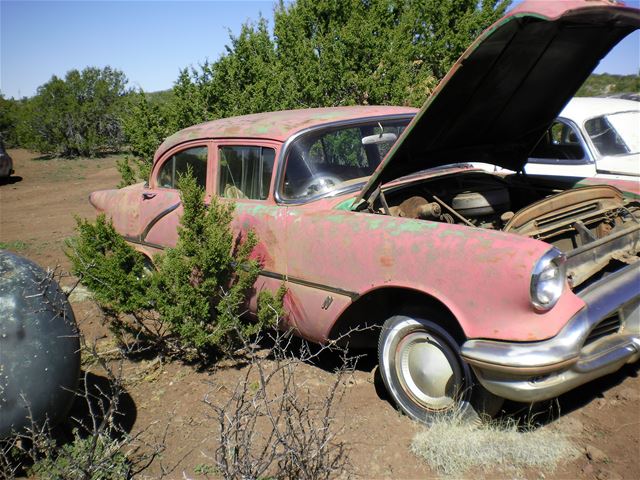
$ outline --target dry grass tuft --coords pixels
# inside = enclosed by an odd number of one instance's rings
[[[411,444],[411,451],[419,457],[423,458],[431,468],[441,474],[459,476],[472,469],[516,474],[523,469],[532,468],[547,472],[553,472],[560,462],[572,457],[576,450],[566,436],[559,432],[546,428],[520,428],[515,421],[490,421],[478,424],[470,424],[455,414],[435,421],[431,426],[420,431],[414,438]]]

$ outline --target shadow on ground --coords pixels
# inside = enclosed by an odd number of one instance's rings
[[[9,185],[17,183],[23,180],[23,177],[15,175],[13,175],[8,177],[0,178],[0,186],[7,185]]]
[[[113,436],[119,437],[131,432],[137,417],[137,409],[134,401],[127,391],[121,386],[115,384],[107,377],[88,372],[82,372],[80,383],[78,387],[78,395],[70,410],[66,420],[56,428],[54,434],[57,440],[64,444],[73,440],[73,430],[77,428],[81,437],[87,436],[97,428],[109,421],[108,415],[113,415]]]
[[[576,388],[554,399],[529,405],[513,402],[505,402],[501,417],[515,419],[519,424],[529,428],[547,425],[570,413],[586,406],[595,400],[604,398],[607,391],[621,384],[630,377],[637,377],[640,370],[640,363],[626,365],[616,372],[594,380]]]
[[[549,424],[570,413],[583,408],[595,400],[605,398],[607,391],[623,383],[630,377],[637,377],[640,371],[640,362],[623,366],[620,370],[582,385],[556,398],[533,404],[525,404],[506,400],[501,411],[496,418],[500,420],[514,421],[524,428],[536,428]],[[376,393],[379,399],[388,402],[393,408],[397,408],[388,394],[377,365],[378,359],[375,351],[371,350],[350,352],[350,358],[357,358],[355,369],[361,371],[370,372]],[[337,351],[323,351],[309,363],[328,372],[334,372],[343,366],[343,357]]]

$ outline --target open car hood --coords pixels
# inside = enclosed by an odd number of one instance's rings
[[[528,156],[545,131],[605,55],[622,39],[640,26],[640,11],[609,0],[530,0],[524,2],[482,33],[455,64],[389,152],[360,194],[358,200],[366,198],[381,185],[398,178],[422,170],[448,164],[466,162],[484,162],[516,171],[522,170]]]

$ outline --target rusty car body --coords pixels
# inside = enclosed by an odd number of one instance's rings
[[[254,253],[263,266],[254,290],[276,289],[285,281],[287,322],[302,337],[321,343],[363,325],[378,325],[379,338],[353,335],[350,346],[378,348],[381,377],[395,402],[409,415],[423,422],[455,407],[467,413],[495,411],[502,398],[528,402],[551,398],[640,358],[640,210],[638,184],[599,185],[590,180],[574,185],[565,178],[531,178],[522,172],[530,151],[604,54],[640,24],[640,11],[602,0],[524,3],[483,33],[455,65],[421,110],[402,107],[343,107],[266,113],[217,120],[187,128],[168,138],[158,149],[148,184],[95,192],[89,198],[97,210],[109,214],[117,230],[137,249],[149,257],[176,242],[181,205],[174,179],[189,164],[209,199],[215,195],[236,202],[234,229],[254,229],[260,241]],[[475,161],[491,163],[519,173],[498,175],[462,166]]]

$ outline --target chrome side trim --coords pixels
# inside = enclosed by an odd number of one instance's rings
[[[159,213],[150,221],[141,234],[140,237],[141,240],[144,240],[149,232],[157,223],[160,220],[165,216],[177,209],[181,204],[183,202],[177,202]]]
[[[308,281],[294,277],[290,277],[282,274],[265,270],[260,270],[259,275],[260,276],[276,279],[313,288],[348,297],[353,301],[360,297],[360,293],[349,291],[342,289],[333,287],[326,285]],[[139,238],[125,236],[124,239],[128,242],[163,250],[167,248],[166,246],[144,241]]]
[[[149,242],[147,242],[138,237],[123,236],[124,240],[128,242],[145,246],[153,247],[154,248],[163,250],[167,248],[166,246],[161,245]]]
[[[308,281],[294,277],[292,277],[269,271],[261,270],[258,275],[262,276],[272,278],[292,283],[310,287],[344,296],[350,297],[353,300],[357,299],[360,295],[356,292],[349,291],[333,287],[326,285]]]

